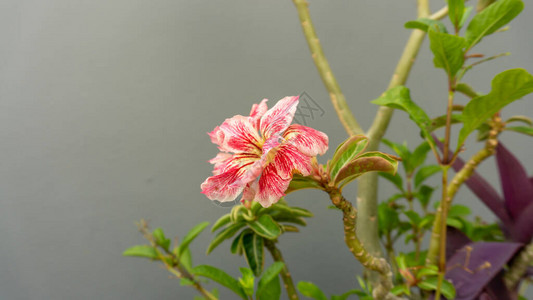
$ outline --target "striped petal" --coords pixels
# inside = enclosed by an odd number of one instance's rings
[[[261,117],[265,114],[268,108],[266,103],[269,99],[264,99],[258,104],[253,104],[250,114],[250,116],[254,121],[254,122],[258,129]]]
[[[292,121],[297,108],[298,102],[298,96],[294,96],[290,97],[286,97],[278,101],[275,106],[270,109],[261,117],[260,124],[260,130],[262,134],[264,139],[267,140],[276,134],[281,134],[288,128]]]
[[[263,207],[268,207],[277,202],[281,198],[285,196],[285,192],[290,184],[291,178],[284,178],[278,174],[277,170],[273,164],[269,164],[264,170],[259,180],[257,188],[257,192],[255,196],[255,201],[259,202]]]
[[[311,157],[308,156],[299,151],[294,145],[289,143],[286,143],[281,146],[277,150],[274,157],[273,163],[278,171],[278,174],[284,178],[288,178],[291,179],[294,173],[298,173],[304,176],[310,175],[313,169],[311,161]]]
[[[261,153],[261,148],[262,140],[255,126],[252,118],[238,115],[226,120],[222,125],[218,126],[209,134],[213,143],[217,144],[220,150],[226,152],[241,153],[245,152],[252,153]]]
[[[218,156],[211,160],[215,162],[214,176],[208,178],[201,184],[202,192],[210,199],[225,202],[234,200],[241,191],[242,191],[246,184],[243,179],[250,171],[253,166],[259,158],[258,156],[253,154],[241,153],[222,160],[223,155]]]
[[[297,124],[291,124],[284,133],[283,136],[287,141],[289,143],[293,144],[300,151],[306,155],[311,156],[323,155],[327,151],[328,147],[328,136],[322,132],[309,127]]]

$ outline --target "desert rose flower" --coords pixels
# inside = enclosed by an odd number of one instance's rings
[[[268,110],[265,98],[260,104],[254,104],[249,116],[237,115],[226,120],[209,134],[213,143],[217,145],[221,152],[208,162],[214,164],[213,176],[206,179],[201,185],[202,191],[209,199],[224,202],[232,201],[242,192],[242,202],[257,201],[264,207],[268,207],[283,197],[294,173],[298,173],[305,176],[310,175],[313,170],[312,160],[316,155],[325,153],[328,147],[328,137],[324,133],[308,127],[297,124],[291,124],[298,104],[298,96],[281,98],[275,106]]]

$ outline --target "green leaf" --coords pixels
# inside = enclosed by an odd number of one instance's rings
[[[473,17],[467,28],[465,35],[466,41],[467,39],[468,48],[472,48],[476,44],[480,42],[483,37],[492,34],[515,18],[523,9],[524,3],[520,0],[500,0],[492,4],[478,14]]]
[[[465,9],[464,0],[448,0],[448,14],[452,24],[457,28],[457,31],[461,26],[461,22],[463,18],[464,11]]]
[[[410,161],[411,155],[412,155],[407,146],[405,142],[402,144],[395,143],[385,138],[381,141],[385,144],[390,148],[401,158],[403,163]]]
[[[513,127],[505,127],[505,130],[512,131],[528,135],[533,136],[533,129],[532,127],[520,126],[515,126]]]
[[[434,63],[435,67],[444,69],[447,72],[448,76],[453,78],[463,65],[464,61],[464,54],[463,49],[466,43],[464,38],[457,36],[439,32],[431,28],[428,32],[430,43],[430,48],[434,55]]]
[[[333,295],[331,296],[331,300],[344,300],[348,299],[348,297],[352,295],[356,295],[358,296],[361,298],[358,299],[365,299],[361,297],[370,297],[370,299],[374,299],[372,297],[365,292],[359,290],[353,289],[349,291],[341,295]]]
[[[248,298],[236,279],[233,278],[224,271],[212,266],[206,265],[200,265],[194,268],[193,268],[192,272],[194,275],[201,276],[208,278],[216,282],[229,289],[239,296],[244,299],[248,299]]]
[[[409,160],[409,164],[412,169],[411,169],[409,173],[410,173],[423,164],[426,159],[427,155],[427,154],[431,149],[428,142],[424,141],[413,151],[411,156]]]
[[[329,171],[331,178],[335,178],[340,169],[343,167],[356,156],[361,153],[366,149],[368,142],[368,137],[361,135],[354,135],[349,138],[338,147],[334,155],[329,164]]]
[[[144,257],[152,259],[159,259],[159,257],[157,251],[152,246],[146,245],[137,245],[132,247],[131,247],[126,250],[123,252],[123,256],[131,256]]]
[[[483,123],[490,117],[507,105],[519,99],[533,91],[533,76],[523,69],[511,69],[496,75],[492,81],[492,90],[489,94],[472,99],[464,108],[463,115],[464,125],[459,134],[457,149],[458,150],[472,131],[473,131]]]
[[[404,212],[406,216],[407,216],[411,223],[412,224],[418,227],[419,227],[419,225],[422,220],[418,213],[412,210],[409,210]]]
[[[225,240],[230,238],[238,232],[241,228],[245,226],[245,223],[237,223],[229,226],[224,229],[217,234],[208,247],[206,254],[208,254],[212,252],[217,246]]]
[[[253,272],[255,276],[259,276],[262,272],[264,264],[264,241],[262,237],[258,235],[253,233],[249,233],[242,237],[242,243],[244,250],[245,256],[248,264],[250,268]]]
[[[266,269],[263,275],[259,281],[257,290],[256,295],[258,300],[270,300],[279,299],[281,292],[278,275],[282,270],[284,268],[284,264],[281,262],[274,262],[270,267]]]
[[[215,232],[215,231],[231,222],[231,215],[229,214],[225,214],[217,220],[211,229],[211,232]]]
[[[248,225],[254,232],[263,237],[272,240],[278,237],[281,233],[281,229],[277,223],[273,219],[270,215],[261,215],[258,220],[248,223]]]
[[[412,21],[408,21],[404,26],[409,29],[419,29],[423,31],[427,32],[430,26],[434,26],[438,28],[440,32],[447,32],[445,25],[441,22],[437,20],[434,20],[426,18],[421,18]]]
[[[325,294],[314,284],[313,283],[304,281],[300,281],[297,285],[297,288],[301,294],[309,298],[315,299],[318,300],[328,300]]]
[[[466,22],[468,18],[473,10],[473,6],[467,6],[469,7],[465,7],[464,10],[460,24],[459,24],[462,29],[463,26]]]
[[[441,293],[448,299],[455,299],[455,294],[456,294],[454,286],[450,282],[445,279],[442,280]],[[424,290],[426,290],[433,291],[437,289],[438,282],[438,278],[436,277],[429,277],[418,284],[418,287]]]
[[[230,249],[231,253],[236,254],[236,253],[241,254],[243,253],[243,249],[242,240],[244,235],[252,231],[250,230],[244,230],[236,236],[232,242]]]
[[[255,278],[252,271],[248,268],[238,268],[241,272],[242,276],[239,280],[240,285],[248,296],[253,296],[254,290],[254,280]]]
[[[274,220],[279,223],[291,223],[303,226],[306,226],[307,224],[305,220],[300,217],[274,217]]]
[[[320,183],[315,180],[311,177],[305,177],[301,175],[295,174],[294,174],[289,186],[285,192],[287,194],[293,192],[297,190],[313,188],[315,189],[319,189],[323,190],[324,189]]]
[[[416,194],[417,199],[420,201],[421,205],[425,208],[429,204],[434,188],[431,187],[426,185],[422,185]]]
[[[164,249],[168,251],[171,243],[171,240],[165,237],[164,231],[160,228],[157,228],[153,230],[152,234],[155,240],[156,244],[160,246]]]
[[[437,165],[428,165],[420,168],[416,174],[414,180],[415,187],[417,187],[427,179],[433,175],[441,171],[441,167]]]
[[[446,121],[447,115],[443,115],[432,119],[430,125],[428,129],[429,132],[432,132],[446,125]],[[463,122],[462,121],[462,115],[460,114],[452,114],[451,117],[451,124],[455,124]]]
[[[290,207],[290,211],[293,216],[302,217],[313,217],[313,213],[306,209],[298,207]]]
[[[448,213],[448,217],[463,217],[467,216],[471,214],[471,211],[469,207],[463,205],[457,204],[451,207]]]
[[[393,174],[388,173],[384,172],[379,172],[378,175],[386,179],[392,183],[401,191],[403,191],[403,180],[401,176],[397,173],[393,175]]]
[[[430,266],[425,266],[423,267],[417,272],[416,277],[418,279],[428,276],[435,276],[439,274],[438,267],[435,265],[428,265]]]
[[[191,252],[189,248],[186,248],[181,255],[180,259],[179,257],[179,262],[186,270],[190,271],[192,268],[193,263],[192,262],[192,257]]]
[[[378,209],[378,222],[379,226],[378,227],[381,234],[392,231],[397,228],[400,222],[397,211],[389,206],[388,203],[383,202],[379,204]]]
[[[178,249],[178,257],[180,257],[183,252],[194,239],[209,225],[209,222],[202,222],[193,227],[187,234],[183,239]]]
[[[410,95],[409,89],[404,86],[398,86],[390,89],[386,92],[379,98],[370,102],[378,105],[382,105],[402,110],[407,112],[411,119],[418,125],[422,132],[425,139],[434,147],[434,141],[429,132],[428,127],[430,123],[430,120],[427,114],[416,104],[411,100]]]
[[[394,173],[397,171],[398,163],[397,159],[389,155],[379,152],[366,152],[345,165],[338,173],[334,180],[335,185],[342,187],[356,178],[365,173],[373,171],[377,171]]]

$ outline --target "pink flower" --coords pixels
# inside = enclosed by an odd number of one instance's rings
[[[319,154],[324,154],[328,147],[328,138],[324,133],[308,127],[297,124],[290,125],[293,119],[298,102],[298,96],[282,98],[275,106],[267,111],[266,98],[260,104],[254,104],[248,117],[238,115],[226,120],[209,134],[213,143],[217,145],[221,152],[208,162],[214,164],[213,176],[206,179],[201,185],[202,191],[209,199],[224,202],[233,201],[242,191],[243,195],[241,201],[258,201],[262,206],[267,207],[275,203],[284,196],[294,173],[299,173],[305,176],[310,175],[313,169],[312,164],[312,158]]]

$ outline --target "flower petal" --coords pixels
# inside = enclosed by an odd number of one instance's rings
[[[258,129],[259,127],[259,123],[261,118],[266,112],[268,108],[266,103],[269,99],[264,99],[258,104],[253,104],[252,108],[250,112],[250,116],[254,121],[257,127]]]
[[[291,97],[286,97],[278,101],[275,106],[270,109],[261,117],[260,124],[260,130],[265,140],[271,137],[276,134],[280,134],[285,131],[292,121],[297,108],[298,102],[298,96],[293,96]]]
[[[502,144],[498,143],[496,150],[496,158],[506,206],[513,218],[517,219],[527,206],[533,202],[533,186],[530,182],[526,172],[519,160]]]
[[[261,139],[252,118],[238,115],[228,119],[226,119],[222,125],[218,126],[209,134],[213,143],[217,144],[220,150],[226,152],[243,153],[241,152],[256,153],[261,153]]]
[[[327,151],[328,147],[328,136],[322,132],[309,127],[297,124],[291,124],[284,133],[283,136],[288,142],[296,146],[300,151],[306,155],[311,156],[323,155]]]
[[[209,199],[224,202],[234,200],[239,193],[243,190],[247,182],[243,182],[243,179],[255,163],[259,158],[257,155],[245,153],[232,155],[231,157],[221,161],[220,158],[226,155],[218,155],[211,161],[216,161],[215,168],[213,172],[214,176],[208,178],[201,184],[202,191]]]
[[[260,203],[264,207],[268,207],[277,202],[281,198],[285,195],[285,191],[288,187],[290,183],[291,179],[289,178],[284,178],[278,174],[277,170],[273,164],[269,164],[264,170],[259,180],[258,185],[257,194],[256,192],[255,200]]]
[[[276,150],[273,162],[272,162],[277,170],[278,170],[278,174],[284,178],[288,178],[291,179],[294,173],[299,173],[304,176],[307,176],[311,174],[313,170],[311,161],[311,157],[308,156],[299,151],[297,147],[289,143],[285,143]]]
[[[215,175],[221,174],[221,170],[233,156],[232,154],[223,152],[219,152],[213,159],[209,160],[209,163],[214,164],[214,168],[213,173]]]

